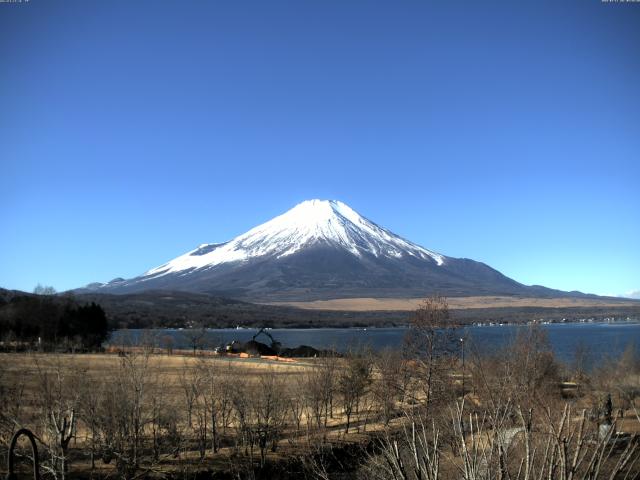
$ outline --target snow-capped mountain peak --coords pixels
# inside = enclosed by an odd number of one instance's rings
[[[130,293],[146,291],[184,291],[260,302],[316,300],[338,298],[382,297],[415,298],[431,294],[460,295],[496,295],[527,294],[529,288],[509,278],[487,265],[470,259],[446,257],[404,239],[364,217],[340,201],[309,200],[225,243],[207,243],[137,277],[94,286],[89,289],[117,293]]]
[[[225,243],[219,244],[204,244],[189,252],[145,273],[142,279],[152,279],[172,273],[187,272],[194,270],[212,268],[226,263],[241,262],[258,257],[270,257],[280,259],[291,255],[308,246],[323,245],[345,250],[357,257],[367,256],[396,258],[413,257],[431,261],[438,265],[444,265],[446,257],[410,242],[377,225],[359,214],[347,205],[339,201],[331,200],[308,200],[297,205],[283,214],[272,219]]]

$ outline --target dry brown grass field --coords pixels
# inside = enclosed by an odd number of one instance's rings
[[[178,394],[175,390],[180,376],[187,370],[198,366],[205,362],[212,365],[221,372],[234,376],[241,376],[245,378],[254,378],[266,370],[271,370],[277,375],[294,379],[313,366],[312,361],[305,359],[298,362],[280,362],[255,358],[243,359],[235,357],[215,357],[207,355],[187,355],[179,354],[171,355],[154,353],[148,356],[148,368],[147,372],[150,377],[157,377],[169,388],[163,393],[168,396]],[[39,373],[43,370],[53,371],[59,367],[81,372],[84,377],[96,379],[117,373],[122,359],[118,354],[50,354],[0,353],[0,361],[3,371],[3,383],[17,383],[24,382],[28,391],[34,392]]]
[[[502,296],[474,296],[470,297],[448,297],[449,308],[457,310],[462,309],[519,307],[548,307],[552,308],[571,307],[592,307],[637,306],[638,302],[621,299],[607,298],[533,298]],[[305,309],[320,310],[355,311],[413,311],[425,300],[422,298],[350,298],[346,299],[337,299],[296,302],[279,302],[270,304],[292,306]]]

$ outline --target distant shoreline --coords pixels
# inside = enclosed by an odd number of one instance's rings
[[[498,296],[470,296],[468,297],[447,297],[449,308],[453,310],[462,310],[484,308],[529,307],[556,308],[585,307],[608,307],[635,306],[640,307],[640,302],[629,299],[618,299],[609,297],[591,298],[579,298],[571,297],[549,298]],[[344,298],[323,300],[303,301],[262,302],[266,305],[287,306],[309,310],[325,310],[362,312],[375,311],[411,311],[416,309],[424,299],[420,298],[383,298],[364,297],[360,298]]]
[[[206,334],[197,335],[197,330],[179,329],[142,329],[120,330],[113,333],[104,346],[114,348],[147,345],[167,350],[194,350],[194,343],[197,349],[213,350],[218,347],[236,342],[242,344],[254,340],[268,344],[275,339],[281,348],[290,349],[304,345],[315,349],[345,353],[351,348],[369,348],[373,351],[390,348],[395,350],[402,345],[409,329],[405,327],[369,328],[334,328],[322,327],[318,328],[275,328],[269,330],[269,336],[255,335],[260,329],[206,329]],[[605,358],[609,355],[619,356],[630,342],[636,343],[640,341],[640,317],[629,321],[544,323],[540,326],[546,333],[555,353],[561,361],[570,362],[577,344],[585,344],[594,358]],[[508,344],[519,332],[528,330],[526,324],[505,323],[491,325],[460,325],[451,335],[457,345],[459,336],[468,339],[470,347],[480,352],[489,353]]]

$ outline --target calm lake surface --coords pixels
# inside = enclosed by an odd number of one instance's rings
[[[547,334],[552,347],[559,360],[570,363],[578,346],[586,347],[589,357],[590,363],[599,362],[612,357],[618,357],[628,345],[640,346],[640,321],[607,323],[560,323],[540,326]],[[369,328],[365,329],[345,328],[310,329],[272,329],[267,331],[285,347],[295,347],[301,345],[308,345],[318,349],[334,349],[342,352],[363,347],[369,347],[375,350],[402,347],[408,329],[402,327],[394,328]],[[455,332],[458,337],[466,336],[465,351],[491,352],[507,344],[516,337],[518,330],[529,327],[512,325],[495,325],[493,326],[470,326]],[[113,333],[108,343],[112,345],[137,344],[150,341],[158,346],[164,346],[171,342],[173,348],[190,348],[189,330],[162,329],[160,330],[118,330]],[[242,342],[250,341],[258,329],[208,329],[203,343],[205,348],[211,348],[236,340]],[[261,334],[256,340],[270,345],[270,338]]]

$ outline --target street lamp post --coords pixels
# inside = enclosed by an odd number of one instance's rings
[[[464,342],[464,338],[460,338],[461,347],[462,365],[462,398],[464,398],[465,392],[465,361]]]

